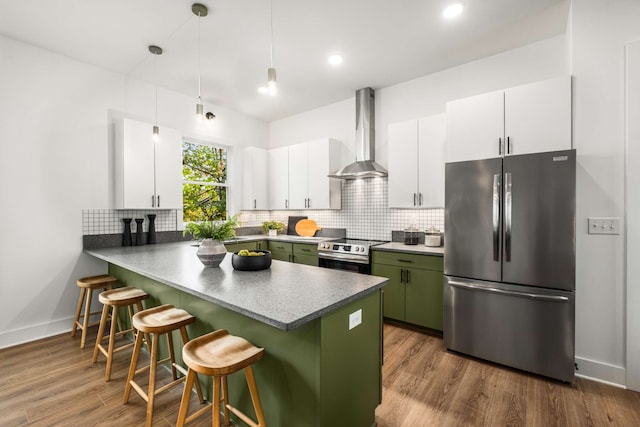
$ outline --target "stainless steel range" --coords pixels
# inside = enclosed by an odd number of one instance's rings
[[[370,265],[370,248],[373,246],[386,243],[382,241],[373,241],[353,239],[340,239],[342,240],[327,242],[322,242],[318,244],[318,249],[319,267],[352,271],[365,274],[370,274],[371,270]]]

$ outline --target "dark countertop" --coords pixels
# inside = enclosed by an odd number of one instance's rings
[[[231,253],[227,254],[219,268],[205,268],[196,256],[197,247],[191,242],[178,242],[153,245],[123,247],[103,249],[86,249],[86,253],[113,264],[142,275],[282,330],[292,330],[379,289],[389,282],[386,278],[285,262],[274,260],[270,269],[253,272],[234,270],[231,264]]]
[[[374,246],[370,249],[372,250],[412,253],[419,254],[437,256],[444,256],[444,246],[436,247],[428,247],[423,244],[413,245],[406,245],[403,243],[395,242],[392,242]]]

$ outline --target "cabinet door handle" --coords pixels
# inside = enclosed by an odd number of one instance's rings
[[[404,283],[404,269],[401,269],[400,271],[401,275],[400,273],[401,279],[400,277],[401,283]]]
[[[160,208],[160,197],[158,194],[157,199],[157,207]]]
[[[404,270],[406,271],[405,276],[406,274],[406,283],[408,284],[410,281],[410,271],[408,270]]]
[[[311,199],[310,198],[306,199],[308,200],[308,208],[311,208]]]
[[[422,205],[423,198],[422,193],[418,193],[419,195],[419,206],[423,206]]]
[[[510,137],[508,136],[506,140],[506,152],[507,154],[511,154],[511,146]]]
[[[288,199],[285,199],[285,208],[288,208]]]
[[[151,196],[152,200],[152,207],[155,207],[155,196],[153,195]]]
[[[257,203],[256,199],[254,199],[253,204],[254,205],[253,208],[256,209],[257,207]]]
[[[416,206],[417,194],[415,193],[413,193],[413,205]]]

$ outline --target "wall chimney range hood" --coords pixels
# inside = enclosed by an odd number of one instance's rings
[[[387,170],[375,162],[375,101],[374,92],[372,88],[367,87],[356,91],[356,140],[355,145],[356,157],[356,161],[344,167],[333,173],[328,175],[329,177],[343,179],[355,179],[379,177],[384,177],[388,175]]]

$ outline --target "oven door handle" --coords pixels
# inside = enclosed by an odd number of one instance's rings
[[[318,257],[323,259],[341,261],[348,261],[363,264],[368,264],[369,262],[368,257],[363,258],[358,256],[354,256],[347,254],[338,253],[332,252],[329,253],[325,252],[318,252]]]

